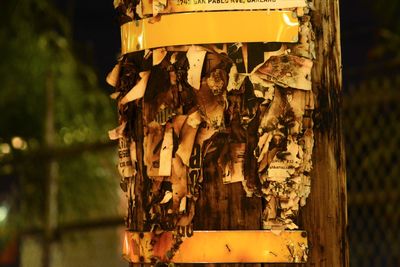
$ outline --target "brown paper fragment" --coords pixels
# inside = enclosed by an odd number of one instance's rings
[[[173,203],[172,208],[174,212],[178,212],[180,207],[181,199],[186,196],[187,192],[187,169],[180,158],[176,157],[172,159],[172,171],[170,179],[172,185],[173,199]]]
[[[193,146],[196,136],[197,130],[201,122],[201,118],[199,112],[197,111],[188,116],[184,124],[183,123],[181,134],[180,134],[178,150],[176,151],[176,155],[180,157],[183,163],[187,166],[189,166],[189,161]]]
[[[227,87],[227,91],[229,92],[233,90],[238,90],[241,88],[244,81],[248,74],[240,73],[238,72],[236,64],[233,64],[231,68],[230,68],[228,84]]]
[[[159,174],[160,160],[160,156],[161,148],[164,136],[164,132],[162,126],[155,122],[151,122],[146,128],[145,132],[144,143],[144,163],[147,167],[147,174],[149,177],[160,176]]]
[[[163,141],[161,147],[160,157],[159,176],[170,176],[171,174],[172,159],[173,149],[173,129],[171,125],[167,124],[165,128]]]
[[[121,92],[115,92],[111,94],[110,93],[110,98],[115,100],[116,99],[117,99]]]
[[[136,171],[135,170],[132,161],[130,150],[130,145],[131,147],[130,141],[124,137],[123,137],[119,139],[118,152],[119,163],[118,164],[118,170],[122,178],[123,177],[130,177],[134,175]]]
[[[166,191],[164,196],[162,200],[161,199],[160,204],[165,204],[169,202],[173,197],[173,193],[170,191]]]
[[[127,103],[143,97],[145,93],[148,80],[150,75],[150,71],[145,71],[140,73],[139,74],[141,78],[141,79],[126,95],[122,98],[120,102],[121,104],[125,104]]]
[[[125,121],[126,122],[122,122],[118,127],[114,129],[109,131],[108,133],[110,141],[111,140],[116,140],[120,138],[123,138],[123,132],[125,129],[127,122]]]
[[[264,79],[268,81],[273,82],[281,86],[285,87],[289,87],[306,90],[311,90],[311,69],[313,64],[310,59],[289,55],[284,55],[280,56],[271,56],[257,71],[259,76]]]
[[[114,87],[118,84],[120,71],[121,69],[121,65],[119,61],[114,67],[111,72],[107,75],[106,80],[106,82],[110,85]]]
[[[214,95],[213,91],[208,85],[205,78],[203,79],[200,90],[195,91],[197,101],[202,117],[207,123],[209,125],[217,129],[224,127],[224,112],[226,108],[226,94],[225,92],[218,95]]]
[[[178,115],[173,118],[172,123],[175,135],[176,134],[179,138],[183,126],[186,121],[188,116],[186,115]]]
[[[191,46],[188,51],[186,55],[189,62],[189,69],[187,73],[187,80],[190,85],[194,88],[196,89],[200,89],[201,79],[201,74],[205,57],[207,52],[203,49],[200,48],[196,46]]]
[[[167,0],[153,0],[152,2],[152,6],[153,16],[157,16],[159,13],[163,13],[167,6]]]
[[[290,135],[287,141],[287,150],[283,152],[284,156],[280,158],[276,155],[270,164],[268,168],[268,181],[283,181],[287,178],[292,176],[294,173],[296,168],[298,168],[302,160],[298,157],[300,148],[292,139]]]
[[[163,61],[167,54],[167,52],[166,48],[157,48],[152,51],[153,55],[153,66],[158,65]]]
[[[244,143],[240,143],[238,144],[229,144],[230,150],[229,152],[230,156],[230,161],[225,165],[223,177],[223,183],[226,184],[231,183],[240,182],[244,180],[244,161],[246,148],[246,144]]]

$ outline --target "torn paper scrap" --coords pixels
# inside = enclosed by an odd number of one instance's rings
[[[188,82],[193,88],[198,89],[200,88],[201,78],[201,74],[203,66],[203,63],[207,52],[204,50],[200,50],[195,46],[193,46],[188,50],[186,55],[189,63],[189,69],[187,73],[187,80]]]
[[[126,95],[122,98],[120,102],[121,104],[125,104],[134,100],[142,98],[144,96],[148,80],[150,75],[150,71],[140,72],[139,74],[141,78],[141,79]]]
[[[274,56],[270,57],[268,61],[266,61],[264,65],[260,67],[257,71],[262,78],[268,81],[273,82],[281,86],[285,87],[289,87],[306,90],[311,90],[311,69],[313,64],[311,60],[306,58],[296,56],[288,55],[281,56]]]

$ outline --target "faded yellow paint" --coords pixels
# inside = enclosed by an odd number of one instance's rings
[[[159,47],[181,45],[244,42],[298,42],[299,25],[298,18],[289,11],[226,11],[224,12],[207,12],[185,13],[166,15],[161,15],[159,22],[152,18],[139,20],[127,23],[121,26],[121,34],[122,54]]]
[[[247,231],[195,231],[192,237],[188,238],[182,238],[182,243],[174,254],[169,254],[173,245],[174,236],[170,231],[157,236],[153,233],[147,232],[143,233],[126,231],[123,252],[125,259],[131,262],[139,262],[148,263],[155,259],[166,262],[170,261],[176,263],[274,263],[305,262],[307,258],[307,234],[303,231],[282,231],[279,235],[271,231],[261,230]],[[173,255],[172,259],[168,259],[168,254]]]

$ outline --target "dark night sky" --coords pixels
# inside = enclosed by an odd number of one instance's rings
[[[112,0],[91,1],[71,1],[55,0],[56,3],[60,10],[64,12],[71,22],[74,40],[76,41],[78,55],[85,61],[93,64],[98,74],[102,87],[108,88],[105,82],[105,78],[108,72],[112,69],[116,62],[120,46],[120,39],[119,28],[114,11]]]
[[[343,62],[344,70],[356,67],[360,67],[368,63],[368,51],[374,44],[376,42],[375,33],[378,23],[375,18],[372,11],[365,1],[359,0],[348,1],[340,0],[341,24],[342,58]]]

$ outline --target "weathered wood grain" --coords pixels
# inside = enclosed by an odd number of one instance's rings
[[[283,264],[276,265],[268,264],[263,266],[284,267],[288,266],[345,267],[349,266],[348,243],[346,231],[347,227],[346,173],[345,168],[345,153],[341,125],[341,107],[342,74],[340,38],[339,0],[314,0],[315,9],[312,13],[312,22],[316,37],[316,54],[317,58],[313,70],[313,89],[316,99],[316,107],[314,121],[315,147],[313,153],[312,189],[306,205],[301,211],[299,221],[300,227],[308,232],[310,250],[308,263],[303,265]]]
[[[306,206],[301,209],[299,220],[299,226],[308,232],[310,250],[308,264],[218,264],[219,267],[231,266],[260,267],[258,266],[273,267],[313,266],[330,267],[349,267],[348,254],[348,244],[346,232],[347,222],[346,190],[345,157],[341,128],[340,109],[342,82],[341,84],[341,60],[340,39],[339,6],[338,0],[314,0],[315,9],[312,13],[312,22],[316,37],[316,59],[313,70],[313,90],[316,101],[316,108],[314,114],[314,123],[315,147],[313,153],[312,189]],[[249,229],[261,229],[262,200],[258,198],[247,198],[240,183],[224,185],[221,180],[212,177],[219,177],[211,173],[216,171],[216,166],[206,166],[211,175],[204,175],[201,196],[196,205],[196,214],[194,220],[194,229],[198,230]],[[183,266],[215,267],[216,264],[184,264]],[[136,230],[142,230],[142,219],[139,215],[136,222]],[[144,188],[137,188],[138,194]],[[211,162],[217,163],[217,158]],[[144,170],[139,169],[139,173]]]
[[[314,119],[315,146],[313,154],[312,189],[306,205],[300,212],[299,224],[301,229],[305,229],[309,235],[309,243],[310,249],[308,264],[262,264],[266,267],[306,266],[337,267],[349,267],[348,254],[348,243],[346,231],[347,225],[345,154],[344,150],[340,116],[340,108],[342,84],[341,79],[341,67],[339,5],[338,0],[314,0],[315,9],[312,13],[312,20],[316,38],[316,60],[313,71],[313,90],[316,100],[316,107]],[[198,206],[196,210],[195,229],[254,229],[261,228],[260,221],[261,201],[246,199],[239,185],[224,185],[219,181],[210,181],[205,179],[203,194],[198,202]],[[230,264],[229,266],[261,266],[256,264]]]

